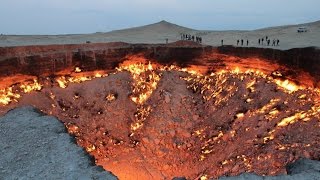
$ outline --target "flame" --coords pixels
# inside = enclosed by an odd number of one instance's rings
[[[236,114],[236,117],[239,119],[244,117],[244,113],[240,113]]]
[[[137,109],[136,113],[135,114],[135,120],[132,124],[131,122],[131,129],[132,133],[131,134],[133,135],[135,131],[136,131],[142,128],[144,124],[144,122],[149,115],[151,111],[151,106],[139,106]]]
[[[284,90],[286,90],[290,93],[291,93],[300,89],[302,89],[302,87],[300,87],[291,82],[288,81],[290,80],[281,81],[277,79],[274,81],[279,87],[286,89]]]
[[[208,180],[208,175],[202,175],[200,178],[200,180]]]
[[[108,102],[112,102],[112,101],[116,100],[116,95],[112,93],[108,93],[106,97],[106,99]]]
[[[86,151],[90,153],[91,152],[95,151],[96,149],[95,145],[91,144],[90,143],[87,147],[86,145]]]
[[[40,91],[42,89],[42,85],[38,83],[39,82],[35,79],[34,78],[33,83],[28,84],[24,84],[20,85],[20,87],[23,91],[25,93],[29,93],[33,91]]]
[[[137,104],[141,105],[145,103],[157,87],[158,82],[160,81],[160,77],[161,75],[155,72],[153,67],[151,63],[150,62],[146,65],[142,63],[136,64],[132,64],[120,66],[121,67],[116,69],[119,71],[127,71],[131,73],[134,81],[133,84],[133,95],[131,96],[131,100]]]
[[[96,79],[97,78],[101,78],[103,75],[98,72],[95,74]]]
[[[10,88],[0,90],[0,104],[5,105],[7,105],[14,100],[16,100],[20,98],[21,96],[22,95],[13,92],[13,88],[12,87],[8,87]]]
[[[76,67],[74,71],[74,72],[78,73],[82,71],[79,67]]]
[[[59,86],[59,87],[64,88],[68,87],[67,86],[67,81],[65,77],[63,76],[56,79],[56,80]]]
[[[63,88],[67,88],[68,84],[71,83],[81,83],[87,81],[92,80],[92,77],[86,76],[71,77],[67,78],[65,76],[61,76],[61,77],[56,78],[56,82],[58,83],[59,87]]]

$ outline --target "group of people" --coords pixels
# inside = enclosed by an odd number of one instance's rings
[[[181,40],[185,40],[194,41],[198,43],[202,43],[202,37],[198,36],[196,36],[188,34],[181,34]]]
[[[237,45],[238,47],[240,42],[242,47],[243,45],[244,47],[244,40],[243,39],[239,40],[238,38],[237,43]],[[246,43],[246,45],[249,46],[249,40],[247,38]]]
[[[271,40],[268,36],[264,36],[266,37],[260,38],[258,40],[258,44],[260,45],[275,46],[279,46],[280,41],[279,39],[275,39]],[[189,34],[183,34],[182,32],[181,36],[181,40],[185,40],[194,41],[198,43],[202,43],[202,37],[198,36],[196,36]],[[242,39],[238,39],[237,42],[237,46],[241,45],[242,46],[249,46],[249,42],[248,38],[247,40]],[[221,43],[222,47],[224,45],[224,41],[222,38]]]
[[[261,45],[265,45],[270,46],[271,40],[267,35],[266,37],[260,38],[259,37],[258,44]],[[273,39],[272,42],[272,46],[279,46],[280,40],[278,39]]]

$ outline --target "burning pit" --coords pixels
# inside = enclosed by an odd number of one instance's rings
[[[116,69],[109,71],[82,71],[81,67],[76,67],[67,74],[58,74],[54,76],[25,78],[0,90],[0,110],[2,114],[15,107],[27,105],[33,105],[45,113],[58,117],[66,126],[69,133],[76,137],[77,143],[95,158],[96,164],[111,172],[121,179],[165,179],[183,176],[192,179],[203,179],[216,178],[224,175],[234,176],[244,172],[252,172],[262,175],[277,175],[286,173],[286,165],[302,157],[320,160],[320,134],[318,130],[320,126],[320,107],[319,90],[315,88],[299,85],[287,79],[279,72],[266,73],[260,70],[235,64],[212,71],[201,71],[201,66],[194,66],[190,68],[183,68],[173,65],[165,66],[141,57],[133,57],[119,65]]]

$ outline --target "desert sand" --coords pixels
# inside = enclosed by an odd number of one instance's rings
[[[0,35],[0,47],[9,46],[36,45],[59,44],[74,44],[85,43],[89,41],[93,43],[98,42],[113,42],[142,43],[165,43],[167,38],[170,43],[181,39],[181,33],[189,34],[203,37],[203,44],[215,46],[220,46],[222,38],[224,41],[224,45],[236,45],[238,39],[244,39],[244,41],[249,40],[249,47],[268,47],[266,46],[259,46],[258,39],[267,36],[271,39],[271,45],[273,39],[280,39],[280,45],[275,47],[269,46],[269,48],[273,48],[285,50],[295,48],[315,46],[316,47],[320,47],[320,21],[310,23],[266,28],[249,31],[232,30],[228,31],[197,30],[184,27],[164,21],[162,21],[157,23],[144,26],[108,32],[104,33],[100,32],[89,34],[59,35]],[[306,27],[309,32],[301,33],[297,33],[298,27]],[[211,24],[215,22],[207,22]]]

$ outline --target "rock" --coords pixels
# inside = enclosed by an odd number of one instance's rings
[[[193,115],[193,117],[192,117],[194,121],[197,121],[199,119],[199,115]]]
[[[170,166],[166,164],[166,165],[163,166],[163,170],[166,170],[170,168]]]
[[[171,137],[174,137],[176,133],[175,132],[174,130],[170,130],[169,133]]]
[[[180,132],[182,136],[186,138],[190,138],[191,137],[191,133],[187,131],[182,131]]]
[[[172,96],[169,92],[165,91],[164,90],[163,96],[164,94],[165,101],[166,103],[170,103],[171,101],[171,96]]]
[[[188,180],[184,177],[175,177],[171,180]]]
[[[160,144],[160,139],[156,138],[155,140],[154,138],[154,142],[156,145]]]
[[[166,103],[170,103],[171,100],[169,95],[167,94],[165,94],[165,101]]]
[[[141,148],[140,148],[142,152],[145,152],[146,150],[142,145]]]
[[[72,138],[66,131],[64,125],[54,117],[39,115],[33,107],[23,107],[11,111],[4,116],[0,118],[0,129],[6,129],[6,131],[0,131],[0,147],[4,147],[6,143],[7,149],[0,148],[0,166],[2,169],[0,172],[0,179],[99,179],[103,180],[108,179],[112,180],[117,178],[107,171],[105,171],[100,167],[94,166],[88,155],[81,147],[77,146]]]
[[[143,137],[142,140],[143,142],[147,144],[150,143],[149,139],[147,137]]]
[[[230,177],[221,177],[218,179],[225,180],[263,180],[291,180],[312,179],[320,179],[320,162],[318,161],[311,160],[307,159],[300,159],[294,163],[287,166],[287,171],[288,175],[270,176],[259,176],[255,174],[245,173],[242,174],[238,176]],[[236,165],[233,170],[237,171]]]

